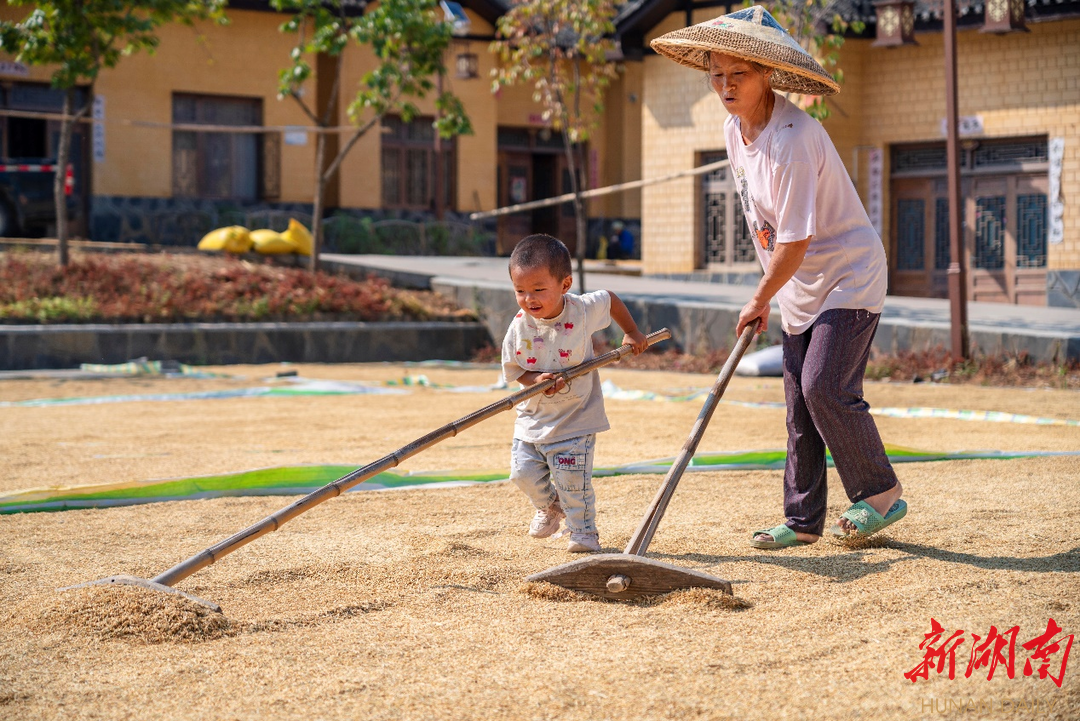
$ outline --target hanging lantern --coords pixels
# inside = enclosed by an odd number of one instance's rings
[[[1018,31],[1029,32],[1026,26],[1024,0],[987,0],[985,7],[985,13],[984,24],[980,32],[1001,34]]]
[[[917,45],[914,36],[914,2],[910,0],[882,0],[874,3],[876,15],[876,40],[872,45],[876,47],[895,47],[905,45]]]
[[[477,54],[467,51],[466,52],[458,53],[456,57],[456,78],[461,79],[476,79],[479,75],[478,68],[479,66]]]

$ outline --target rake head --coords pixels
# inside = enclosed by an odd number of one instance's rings
[[[218,604],[178,590],[169,586],[146,579],[127,575],[115,575],[101,579],[58,589],[60,591],[64,591],[84,587],[98,585],[130,585],[182,596],[206,607],[215,612],[221,613],[222,609]]]
[[[597,554],[551,568],[527,577],[527,581],[545,581],[571,590],[583,592],[615,600],[635,600],[644,596],[655,595],[688,588],[705,588],[718,589],[730,595],[732,591],[730,582],[698,571],[682,568],[638,555],[621,553],[617,554]]]

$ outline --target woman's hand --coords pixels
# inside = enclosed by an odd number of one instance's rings
[[[770,311],[769,302],[786,282],[791,279],[803,261],[812,236],[803,240],[776,244],[764,273],[752,298],[741,310],[736,330],[737,336],[741,336],[743,329],[756,318],[761,318],[761,324],[757,331],[759,335],[768,329],[768,320]]]
[[[762,304],[754,300],[750,300],[743,308],[740,313],[736,331],[736,336],[741,338],[744,328],[757,318],[761,318],[761,323],[756,333],[759,335],[767,330],[770,311],[770,306],[768,302]]]

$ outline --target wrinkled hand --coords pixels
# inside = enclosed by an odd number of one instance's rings
[[[761,323],[757,331],[758,335],[765,332],[768,327],[768,321],[770,313],[770,307],[768,303],[763,304],[759,304],[752,300],[745,305],[740,313],[736,331],[736,336],[741,337],[744,328],[757,318],[761,318]]]
[[[544,391],[543,394],[549,397],[566,387],[566,382],[562,377],[558,377],[558,379],[552,387]],[[556,378],[556,374],[548,372],[544,372],[537,376],[536,383],[542,383],[553,378]]]
[[[648,343],[645,335],[638,330],[629,333],[625,333],[622,345],[630,345],[635,356],[648,349]]]

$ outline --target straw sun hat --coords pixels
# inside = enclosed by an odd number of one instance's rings
[[[839,92],[839,85],[779,24],[763,6],[754,6],[660,36],[651,42],[651,47],[659,53],[685,66],[708,72],[708,52],[713,51],[755,62],[775,69],[770,78],[773,89],[808,95],[831,95]]]

